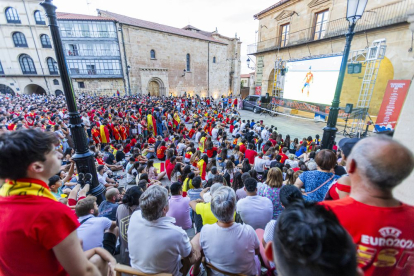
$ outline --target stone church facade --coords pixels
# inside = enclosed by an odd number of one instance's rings
[[[117,25],[119,41],[126,82],[126,92],[133,94],[147,94],[163,96],[173,95],[178,96],[188,94],[193,96],[198,95],[203,97],[208,96],[218,97],[231,94],[236,95],[240,94],[240,49],[241,43],[238,38],[231,38],[220,35],[217,31],[213,32],[206,32],[191,26],[187,26],[181,29],[129,17],[106,11],[98,10],[98,15],[115,21]]]

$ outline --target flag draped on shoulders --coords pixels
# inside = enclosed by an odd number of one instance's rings
[[[110,137],[108,128],[104,125],[101,125],[100,128],[100,135],[102,140],[102,144],[103,143],[105,144],[110,142]]]

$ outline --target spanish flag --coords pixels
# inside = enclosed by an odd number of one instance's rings
[[[153,117],[151,114],[148,114],[147,117],[147,123],[148,131],[154,132],[153,133],[155,136],[156,134],[156,130],[154,130]]]
[[[176,112],[173,117],[173,123],[175,128],[179,126],[180,122],[181,121],[179,116],[177,112]]]
[[[101,125],[100,128],[100,134],[102,141],[103,144],[109,143],[110,141],[109,130],[105,127],[107,126]]]
[[[201,178],[203,179],[201,180],[205,180],[206,174],[206,164],[204,160],[203,159],[199,159],[201,160],[197,163],[197,168],[199,169]]]

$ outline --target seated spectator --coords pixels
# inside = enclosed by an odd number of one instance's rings
[[[211,210],[211,202],[207,202],[207,203],[203,202],[200,198],[196,200],[190,201],[189,206],[190,204],[190,206],[194,212],[202,217],[203,225],[209,224],[213,224],[217,222],[217,219],[213,214]],[[211,188],[207,188],[206,190],[210,190],[211,197],[215,196],[214,195],[214,192],[219,188],[223,186],[222,184],[218,183],[211,185]]]
[[[109,261],[113,267],[117,261],[104,250],[97,247],[84,253],[75,229],[80,225],[71,209],[58,201],[51,193],[47,184],[48,179],[57,173],[60,168],[62,155],[56,151],[57,138],[53,133],[30,129],[3,133],[0,136],[0,179],[9,179],[0,187],[0,208],[2,212],[0,219],[0,259],[1,275],[8,275],[107,275]]]
[[[257,195],[257,181],[252,178],[247,178],[244,183],[244,188],[247,194],[247,197],[242,199],[237,202],[237,213],[240,214],[241,218],[244,223],[249,225],[253,227],[253,229],[264,229],[267,223],[272,219],[273,215],[273,205],[270,199],[263,197]]]
[[[136,174],[137,173],[135,165],[136,159],[132,157],[128,159],[130,160],[126,166],[126,170],[127,174],[126,180],[128,185],[136,185],[136,180],[135,182],[136,175],[134,175],[134,173]],[[139,166],[139,163],[138,164]]]
[[[236,195],[233,189],[229,187],[220,187],[214,194],[211,204],[211,210],[218,222],[211,225],[205,225],[200,233],[200,244],[205,256],[207,262],[220,270],[228,273],[250,275],[256,275],[260,274],[257,267],[254,255],[258,255],[260,246],[258,238],[254,230],[250,225],[234,223],[234,213],[236,209]],[[212,275],[222,275],[212,269]],[[222,245],[225,241],[225,246]]]
[[[247,197],[247,194],[244,188],[244,181],[252,176],[247,172],[246,172],[241,175],[242,185],[242,187],[237,189],[235,192],[236,192],[236,196],[237,200],[239,200],[243,198]]]
[[[171,179],[171,175],[173,170],[174,170],[176,163],[176,158],[177,157],[173,156],[169,159],[169,163],[166,167],[167,176],[170,181]]]
[[[334,201],[326,201],[322,203],[334,212],[341,223],[350,234],[357,245],[358,253],[358,263],[366,275],[414,275],[414,266],[409,263],[408,259],[414,255],[414,246],[408,246],[414,238],[414,207],[402,203],[393,197],[392,190],[411,174],[414,166],[413,154],[410,150],[396,141],[384,135],[379,135],[363,139],[356,144],[347,158],[347,169],[352,185],[350,196]],[[388,259],[389,253],[393,257]]]
[[[115,158],[116,158],[116,162],[119,162],[125,159],[125,153],[122,151],[124,150],[122,145],[120,144],[119,143],[116,147],[117,150]]]
[[[218,175],[218,171],[217,167],[213,166],[209,172],[208,172],[207,176],[207,180],[214,178],[215,175]]]
[[[117,188],[119,185],[116,181],[108,177],[108,175],[106,172],[106,168],[104,165],[100,165],[97,167],[97,171],[98,181],[99,183],[107,188],[113,188],[111,187]]]
[[[263,159],[263,155],[265,155],[261,152],[257,154],[259,155],[255,157],[254,162],[254,168],[259,174],[263,174],[267,160]]]
[[[117,219],[117,224],[120,230],[120,264],[130,265],[130,261],[128,247],[127,232],[129,227],[131,215],[136,211],[139,210],[139,200],[143,192],[143,191],[139,186],[134,186],[127,190],[122,200],[123,204],[119,205],[116,215]]]
[[[78,201],[75,208],[76,215],[78,216],[80,225],[76,232],[78,236],[83,242],[83,250],[85,251],[97,247],[102,247],[113,255],[115,252],[116,241],[118,236],[118,227],[116,226],[116,222],[104,217],[97,217],[98,213],[98,207],[96,203],[96,197],[92,196],[89,196],[84,199]]]
[[[280,203],[279,197],[279,193],[283,183],[283,178],[281,170],[278,168],[271,168],[267,174],[267,178],[265,183],[266,185],[261,186],[258,191],[258,195],[264,197],[266,197],[272,201],[273,207],[273,214],[272,218],[277,220],[277,218],[281,212],[282,212],[283,208]]]
[[[202,200],[202,198],[200,194],[203,190],[201,186],[201,177],[198,176],[193,178],[192,183],[192,184],[194,188],[187,191],[187,195],[191,201],[199,199]],[[197,214],[191,209],[192,216],[192,220],[194,221],[197,231],[198,232],[200,232],[203,224],[202,218],[201,216]]]
[[[317,166],[317,170],[313,171],[306,171],[299,176],[294,185],[300,189],[303,188],[305,192],[304,195],[304,199],[308,201],[312,201],[319,202],[324,200],[328,193],[330,188],[331,184],[335,182],[339,177],[332,172],[334,167],[337,163],[337,159],[336,155],[333,151],[324,149],[317,153],[315,160]]]
[[[356,254],[356,249],[351,238],[345,229],[339,224],[338,220],[332,212],[327,210],[321,206],[311,203],[299,202],[291,205],[280,215],[276,224],[273,241],[268,243],[265,249],[266,256],[270,260],[274,260],[279,275],[333,276],[331,275],[348,276],[364,275],[357,269]]]
[[[168,201],[168,193],[167,189],[161,186],[155,185],[148,188],[142,195],[140,199],[140,210],[132,214],[128,230],[128,247],[132,267],[148,274],[165,273],[170,273],[176,276],[181,275],[180,270],[182,266],[181,259],[184,258],[193,264],[200,261],[201,257],[200,253],[192,250],[193,247],[185,231],[180,227],[174,225],[174,219],[166,216],[169,208]],[[199,269],[197,266],[193,271],[193,275],[198,275]],[[183,271],[183,275],[187,275],[187,271]]]
[[[147,164],[146,171],[147,169],[148,175],[150,180],[155,180],[159,181],[164,178],[165,174],[166,176],[166,171],[158,173],[158,171],[154,166],[154,162],[153,160],[149,160]]]
[[[184,230],[188,230],[192,228],[192,222],[190,216],[190,211],[189,206],[190,198],[182,196],[182,184],[178,183],[179,182],[174,182],[170,187],[171,197],[169,200],[169,209],[166,216],[175,218],[175,222],[174,224],[180,227]]]
[[[105,195],[106,199],[106,200],[101,202],[98,209],[99,215],[99,217],[104,217],[108,218],[113,221],[117,220],[116,219],[116,215],[118,206],[119,206],[117,202],[118,202],[120,198],[120,194],[118,189],[116,188],[111,188],[107,190]]]

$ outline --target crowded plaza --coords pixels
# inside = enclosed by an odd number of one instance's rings
[[[101,96],[81,95],[75,98],[82,126],[95,166],[93,173],[83,173],[86,169],[77,167],[76,138],[71,132],[70,113],[63,97],[32,95],[0,96],[0,207],[2,211],[0,237],[0,275],[114,275],[115,267],[122,267],[131,273],[174,275],[280,275],[284,276],[305,275],[414,275],[414,235],[414,208],[393,198],[392,190],[410,175],[414,167],[414,158],[411,150],[386,135],[375,135],[365,138],[343,138],[336,142],[332,150],[321,149],[321,133],[310,133],[304,137],[292,137],[276,125],[265,125],[263,121],[240,117],[243,104],[241,97],[202,98],[198,96]]]

